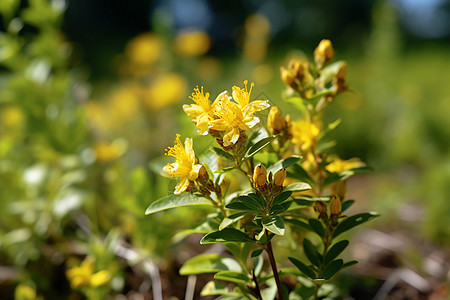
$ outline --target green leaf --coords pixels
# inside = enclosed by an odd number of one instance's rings
[[[297,227],[305,229],[309,231],[312,231],[312,228],[306,223],[297,219],[285,219],[285,222],[287,222]]]
[[[233,228],[225,228],[225,229],[218,231],[206,234],[199,243],[204,244],[221,243],[226,242],[249,242],[254,241],[251,239],[243,232]]]
[[[309,267],[304,264],[300,261],[292,257],[288,257],[288,258],[301,272],[307,276],[312,279],[315,279],[316,277],[316,276],[313,270]]]
[[[256,249],[258,250],[254,250],[251,254],[251,256],[252,258],[257,257],[262,254],[263,250],[264,249]]]
[[[302,182],[298,182],[289,185],[285,187],[284,187],[283,191],[287,191],[298,192],[307,190],[311,189],[311,186],[309,184]]]
[[[342,212],[343,212],[349,208],[349,207],[355,203],[355,200],[346,200],[348,201],[344,201],[341,206],[342,208]]]
[[[173,194],[162,198],[157,200],[149,205],[145,212],[146,215],[173,208],[187,206],[203,205],[212,206],[212,203],[208,199],[188,193],[183,193],[179,195]]]
[[[292,191],[283,191],[283,192],[276,196],[273,201],[272,204],[273,205],[277,205],[282,203],[286,200],[292,195]]]
[[[190,259],[184,263],[180,270],[180,275],[191,275],[207,273],[215,273],[221,271],[227,270],[238,271],[242,271],[242,269],[237,261],[231,258],[227,258],[215,253],[211,254],[202,254],[197,256]]]
[[[219,230],[221,230],[238,221],[244,217],[245,216],[249,214],[248,212],[240,212],[235,214],[234,214],[224,218],[219,226]]]
[[[347,262],[343,264],[342,269],[345,268],[349,267],[358,263],[358,261],[354,260]]]
[[[235,293],[231,293],[226,285],[220,282],[214,281],[209,281],[203,288],[200,294],[202,296],[206,296],[225,295],[229,295],[231,294],[236,295]]]
[[[284,235],[285,231],[285,227],[284,222],[282,217],[278,216],[271,216],[262,220],[262,224],[264,228],[265,228],[269,231],[277,235]]]
[[[260,196],[254,193],[251,193],[247,195],[242,195],[238,197],[238,200],[248,206],[256,210],[262,210],[265,208],[266,204],[265,200]]]
[[[343,181],[356,174],[371,172],[372,168],[365,166],[367,167],[353,168],[355,169],[346,170],[342,172],[338,173],[329,173],[328,177],[326,178],[324,182],[324,186],[334,183],[338,181]]]
[[[253,209],[249,207],[245,204],[239,201],[234,201],[236,202],[232,202],[226,205],[225,207],[229,209],[239,210],[246,211],[253,211]]]
[[[286,201],[288,202],[284,202],[281,204],[275,205],[271,207],[270,211],[270,215],[275,215],[280,214],[288,210],[290,207],[292,203],[292,201]]]
[[[340,234],[347,231],[352,228],[379,216],[379,214],[374,212],[370,212],[368,213],[363,213],[355,215],[352,216],[345,219],[341,222],[339,224],[336,229],[333,233],[333,237],[337,237]]]
[[[285,169],[299,161],[301,157],[299,156],[293,156],[288,158],[280,160],[267,169],[267,173],[272,172],[273,174],[279,170],[283,168],[285,168]]]
[[[321,259],[320,255],[317,251],[315,247],[308,239],[304,238],[303,243],[303,249],[308,260],[314,265],[318,267],[321,265]]]
[[[332,92],[333,91],[329,89],[325,89],[327,90],[324,90],[312,95],[311,97],[306,99],[306,100],[310,101],[314,101],[319,99],[328,94]]]
[[[226,281],[241,284],[246,284],[251,282],[251,279],[243,273],[235,271],[223,271],[216,273],[214,276],[215,279],[222,280]]]
[[[222,149],[217,147],[213,147],[212,150],[219,156],[231,161],[234,161],[234,157],[230,154],[226,152],[226,151]]]
[[[342,240],[331,247],[328,251],[324,258],[324,264],[326,265],[340,255],[348,245],[350,241],[346,240]]]
[[[314,184],[314,181],[304,169],[298,164],[293,164],[287,171],[287,177],[299,180],[310,184]]]
[[[332,261],[330,264],[326,266],[321,275],[321,278],[328,280],[329,279],[332,277],[342,268],[343,264],[343,260],[342,259],[339,259]]]
[[[320,237],[324,237],[325,235],[325,230],[322,224],[319,220],[311,218],[307,220],[309,221],[308,222],[313,231],[319,235]]]
[[[262,139],[250,147],[247,151],[242,160],[243,161],[247,160],[272,142],[276,137],[275,136],[271,136]]]
[[[229,166],[231,167],[227,167],[220,169],[219,169],[215,171],[214,172],[214,173],[218,173],[221,174],[229,172],[235,169],[235,167],[233,166]]]

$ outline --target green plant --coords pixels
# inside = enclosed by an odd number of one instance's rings
[[[266,128],[255,126],[261,122],[255,114],[270,107],[267,100],[250,101],[253,84],[248,88],[246,80],[243,88],[233,86],[231,98],[225,90],[211,103],[208,93],[197,87],[191,97],[195,103],[182,106],[186,113],[191,117],[200,134],[209,134],[219,144],[198,158],[194,152],[192,139],[187,138],[183,144],[177,134],[174,147],[169,147],[166,154],[176,158],[176,162],[168,164],[164,169],[170,176],[181,178],[175,189],[174,193],[151,203],[145,214],[150,214],[176,207],[202,205],[214,207],[215,212],[208,215],[203,224],[187,232],[203,233],[202,244],[223,243],[233,258],[217,254],[202,254],[187,261],[179,271],[183,275],[214,273],[214,279],[235,284],[234,290],[219,282],[210,282],[203,288],[202,295],[222,295],[220,299],[237,299],[243,297],[251,299],[286,299],[290,297],[304,299],[318,299],[331,291],[325,283],[342,269],[353,265],[356,261],[344,262],[339,256],[350,242],[341,238],[343,233],[377,216],[377,213],[363,213],[351,216],[343,214],[355,201],[346,198],[346,180],[353,175],[370,169],[358,159],[342,160],[330,151],[335,142],[328,140],[329,132],[339,125],[340,119],[324,126],[322,118],[322,111],[334,101],[335,97],[347,89],[345,81],[347,66],[343,61],[331,63],[335,53],[330,41],[323,39],[314,52],[314,64],[304,61],[291,61],[288,67],[281,69],[281,77],[288,87],[285,100],[293,105],[304,115],[301,120],[293,121],[276,107],[272,107],[269,113]],[[273,243],[278,239],[291,239],[294,245],[301,245],[304,255],[297,253],[289,259],[296,268],[278,268]],[[282,284],[284,275],[296,277],[298,284],[291,292]],[[266,260],[271,268],[271,273],[264,268]]]

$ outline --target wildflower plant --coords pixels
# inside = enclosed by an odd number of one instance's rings
[[[364,213],[348,216],[344,213],[355,201],[346,198],[346,180],[353,175],[370,169],[357,158],[343,160],[331,151],[334,142],[327,140],[327,133],[337,127],[341,120],[324,125],[322,113],[347,87],[345,80],[348,65],[342,61],[332,62],[335,52],[329,40],[322,40],[314,52],[314,63],[294,60],[281,69],[281,78],[287,86],[286,101],[291,103],[303,113],[303,119],[293,120],[276,106],[271,107],[268,100],[251,100],[252,85],[245,81],[244,88],[233,86],[231,97],[227,91],[220,93],[212,103],[207,92],[197,86],[190,98],[194,103],[184,105],[183,109],[191,117],[200,134],[209,134],[217,143],[209,154],[199,158],[193,149],[193,139],[186,138],[183,145],[178,134],[174,146],[169,147],[166,154],[175,157],[175,162],[167,165],[164,169],[169,175],[180,179],[172,194],[151,203],[145,214],[150,214],[176,207],[203,205],[215,207],[215,212],[206,216],[205,223],[185,233],[204,233],[201,244],[223,243],[231,257],[220,254],[201,254],[188,260],[179,271],[183,275],[214,273],[215,281],[207,282],[200,295],[222,295],[221,299],[315,299],[326,296],[328,283],[339,271],[356,263],[352,261],[345,262],[339,256],[350,242],[342,237],[343,233],[377,216],[377,213]],[[273,243],[282,239],[291,240],[294,246],[289,261],[277,261]],[[270,108],[266,127],[262,126],[257,113]],[[288,289],[284,283],[288,277],[296,278],[296,287]]]

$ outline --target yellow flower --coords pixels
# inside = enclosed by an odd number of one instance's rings
[[[253,179],[255,186],[255,188],[259,188],[263,187],[267,185],[267,171],[265,167],[261,164],[259,164],[255,169],[253,175]]]
[[[114,160],[118,158],[123,154],[124,154],[127,149],[127,145],[126,141],[122,139],[119,139],[111,143],[103,142],[101,142],[97,143],[94,147],[95,156],[99,161],[106,162]]]
[[[232,96],[235,102],[230,101],[229,97],[221,97],[215,108],[215,117],[218,118],[209,122],[209,128],[218,131],[224,131],[225,133],[223,137],[223,145],[227,147],[237,142],[239,138],[241,130],[247,130],[255,126],[260,120],[255,116],[255,112],[263,110],[269,107],[268,101],[257,100],[257,101],[250,102],[250,97],[253,84],[252,83],[249,91],[247,88],[247,81],[244,81],[245,88],[240,88],[235,86],[233,87]]]
[[[358,168],[366,166],[367,165],[358,158],[352,158],[347,160],[343,160],[336,156],[330,156],[332,162],[325,167],[326,170],[331,173],[339,173],[348,170],[356,168]]]
[[[175,50],[180,54],[184,56],[199,56],[205,54],[210,49],[211,45],[211,41],[209,36],[206,32],[202,31],[190,31],[192,32],[187,32],[179,34],[175,39],[174,44]]]
[[[283,168],[279,170],[274,174],[274,179],[273,181],[276,186],[282,187],[285,179],[286,177],[286,172],[285,168]]]
[[[94,273],[94,262],[92,258],[88,257],[82,262],[80,266],[72,268],[66,271],[66,275],[70,282],[72,288],[75,289],[82,287],[97,287],[105,284],[109,281],[111,277],[108,271],[104,270]]]
[[[207,134],[208,131],[209,121],[213,120],[214,114],[214,108],[222,97],[228,97],[227,92],[221,93],[211,105],[209,98],[209,93],[203,93],[203,87],[201,87],[201,91],[197,86],[189,98],[193,100],[197,104],[186,105],[188,104],[183,105],[183,110],[191,117],[195,119],[194,122],[195,123],[199,133],[203,135]]]
[[[302,151],[306,151],[316,144],[318,137],[320,133],[320,129],[318,125],[309,121],[305,120],[301,120],[296,122],[292,122],[292,143],[300,146]]]
[[[193,148],[193,143],[192,139],[186,138],[184,147],[180,140],[180,136],[178,133],[174,143],[174,147],[168,147],[166,155],[172,156],[176,158],[176,163],[168,164],[164,167],[164,171],[168,173],[171,177],[181,177],[180,181],[175,188],[174,194],[179,194],[185,192],[189,186],[190,181],[197,179],[199,172],[203,165],[195,163],[197,162]]]
[[[33,288],[27,285],[23,284],[19,284],[16,288],[15,290],[14,297],[15,300],[32,300],[36,299],[36,290]]]

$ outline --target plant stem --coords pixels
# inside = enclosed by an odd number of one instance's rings
[[[282,286],[280,281],[278,272],[277,268],[276,263],[273,252],[271,241],[269,241],[265,248],[266,251],[268,255],[270,264],[271,265],[274,276],[276,282],[278,294],[278,300],[283,300]]]
[[[261,300],[262,300],[262,297],[259,285],[256,277],[255,272],[256,271],[252,270],[252,280],[254,281],[255,285],[255,291],[257,295],[257,298]]]

